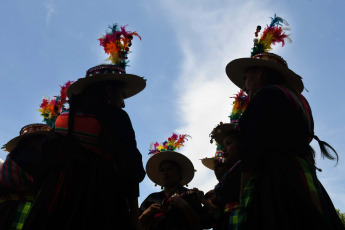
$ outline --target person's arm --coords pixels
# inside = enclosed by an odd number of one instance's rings
[[[114,153],[113,157],[116,163],[117,162],[116,166],[119,172],[123,178],[127,180],[123,180],[125,191],[128,198],[131,199],[135,197],[139,197],[139,184],[144,178],[146,173],[145,172],[142,161],[142,156],[137,147],[137,144],[135,139],[135,135],[130,119],[128,115],[124,110],[117,108],[110,108],[109,115],[107,123],[108,125],[105,129],[106,136],[110,139],[109,143],[113,144],[107,148],[110,149],[114,149]]]
[[[150,223],[154,220],[154,215],[157,213],[162,211],[161,208],[162,207],[158,204],[153,204],[148,208],[140,215],[139,220],[140,224],[142,228],[146,229]]]

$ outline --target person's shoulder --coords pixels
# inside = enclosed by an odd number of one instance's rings
[[[145,199],[140,206],[142,207],[140,208],[149,208],[147,207],[154,203],[160,203],[164,200],[165,196],[164,192],[162,190],[161,192],[157,192],[149,194]]]
[[[110,107],[108,107],[107,110],[108,116],[112,116],[110,117],[117,119],[119,121],[130,120],[129,116],[126,111],[121,108],[116,107],[112,106]]]
[[[149,194],[147,198],[145,199],[155,199],[163,197],[164,199],[165,196],[164,191],[160,191],[162,192],[156,192]]]
[[[264,96],[271,95],[269,96],[276,95],[283,95],[285,90],[287,90],[284,86],[274,85],[268,85],[270,86],[265,86],[258,90],[255,96]]]
[[[287,89],[286,87],[275,85],[269,85],[271,86],[266,86],[259,89],[255,95],[252,100],[259,101],[263,101],[261,100],[268,101],[279,101],[287,99],[286,95]]]

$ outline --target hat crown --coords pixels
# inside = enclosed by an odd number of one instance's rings
[[[288,68],[288,65],[286,61],[280,56],[273,53],[265,52],[264,53],[260,53],[253,56],[252,58],[257,59],[270,61],[281,65],[287,68]]]

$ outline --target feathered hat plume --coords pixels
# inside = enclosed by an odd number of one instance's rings
[[[132,43],[133,36],[137,36],[141,41],[141,38],[136,32],[126,31],[125,25],[120,27],[116,24],[112,25],[114,26],[109,26],[110,32],[105,32],[107,34],[98,39],[100,41],[100,45],[103,46],[105,53],[109,54],[109,58],[105,60],[111,61],[111,63],[123,69],[127,66],[129,61],[127,56],[130,52],[130,48]]]
[[[243,90],[239,90],[241,91],[233,97],[231,97],[235,99],[233,105],[232,111],[229,117],[230,118],[230,122],[233,123],[235,122],[238,123],[240,118],[247,106],[249,102],[249,98],[248,97],[244,92]]]
[[[292,41],[291,40],[288,35],[284,32],[291,29],[287,27],[282,27],[283,24],[287,26],[289,26],[289,24],[283,18],[279,17],[275,14],[273,18],[271,16],[271,21],[270,25],[267,25],[262,34],[260,38],[260,39],[255,38],[254,41],[254,47],[252,48],[251,57],[255,56],[257,54],[270,51],[272,48],[271,46],[276,44],[277,43],[282,43],[282,46],[286,45],[285,44],[285,39],[286,39],[290,42]],[[256,32],[255,33],[255,37],[258,37],[258,33],[260,32],[261,28],[261,26],[257,26]]]
[[[174,132],[172,136],[168,138],[168,140],[161,143],[155,142],[157,143],[151,143],[150,150],[149,154],[156,154],[160,152],[169,151],[174,151],[179,148],[182,147],[185,141],[189,139],[186,138],[191,136],[184,134],[177,135]]]
[[[61,87],[60,94],[59,96],[54,96],[53,99],[47,98],[43,98],[43,100],[38,111],[41,112],[41,116],[43,117],[43,122],[44,122],[51,127],[54,127],[56,119],[59,115],[65,108],[65,103],[67,102],[67,98],[66,93],[68,87],[73,83],[72,81],[67,81],[63,86],[59,86]]]

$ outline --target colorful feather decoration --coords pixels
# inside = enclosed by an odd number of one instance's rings
[[[44,98],[43,99],[43,100],[38,111],[41,112],[41,116],[43,117],[43,122],[44,122],[51,127],[54,127],[56,119],[65,108],[64,106],[67,101],[67,97],[66,92],[68,87],[74,82],[70,81],[69,81],[62,86],[61,85],[60,95],[58,96],[54,96],[52,100]]]
[[[285,34],[285,30],[290,30],[290,28],[285,28],[281,27],[283,23],[286,26],[290,25],[285,20],[275,14],[273,18],[271,16],[271,22],[269,26],[267,25],[262,34],[260,38],[261,39],[254,39],[254,47],[252,48],[251,57],[252,57],[260,53],[268,52],[272,49],[272,45],[274,45],[277,43],[282,43],[282,46],[286,45],[285,44],[285,40],[287,40],[291,42],[289,35]],[[255,33],[256,38],[258,36],[258,32],[262,29],[259,25]]]
[[[184,134],[177,135],[174,132],[172,136],[168,138],[168,140],[161,143],[155,142],[157,143],[151,143],[150,147],[150,151],[149,154],[155,154],[166,151],[174,151],[177,149],[178,149],[183,146],[185,141],[189,139],[186,138],[191,136]]]
[[[233,106],[232,112],[229,117],[231,123],[238,123],[241,116],[245,110],[249,102],[249,97],[245,94],[243,90],[239,90],[241,91],[234,97],[231,97],[235,99]]]
[[[141,41],[141,38],[138,33],[129,31],[126,31],[125,26],[121,26],[120,29],[117,24],[112,25],[114,26],[110,26],[108,27],[112,30],[110,32],[106,32],[106,35],[105,35],[98,39],[100,41],[100,45],[103,46],[104,50],[106,54],[109,54],[109,58],[105,60],[107,60],[111,61],[111,63],[123,69],[127,66],[129,61],[127,56],[130,52],[130,48],[129,48],[132,44],[132,40],[134,36],[138,36]]]

